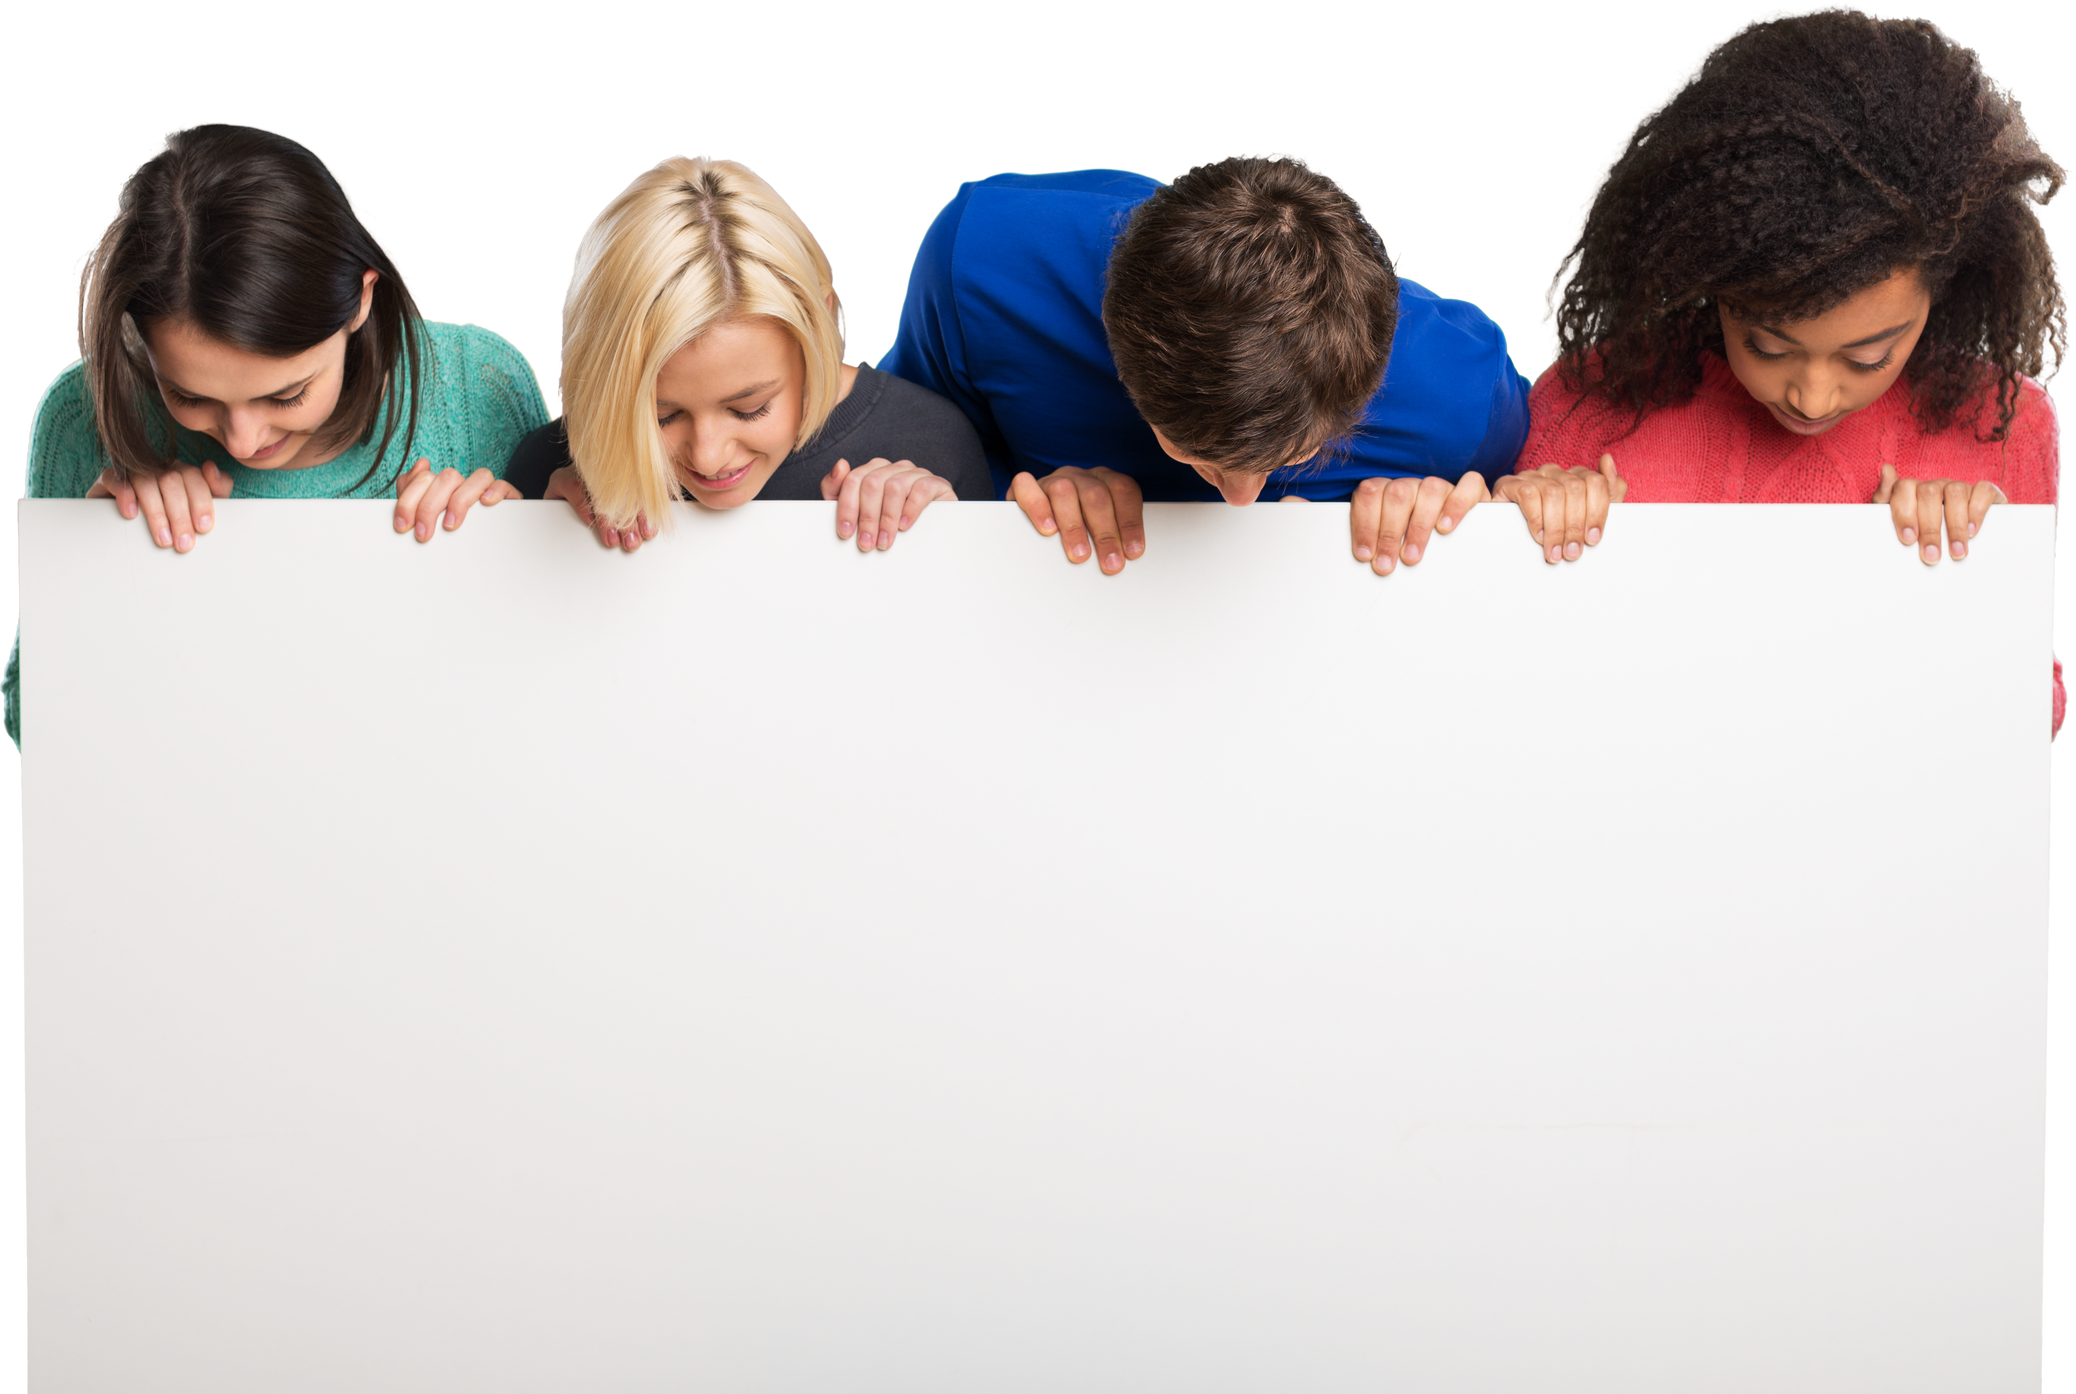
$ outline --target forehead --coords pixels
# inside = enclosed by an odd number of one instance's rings
[[[230,403],[272,395],[316,373],[329,360],[336,344],[331,339],[299,354],[282,359],[243,349],[207,335],[187,320],[160,319],[148,322],[141,331],[155,371],[187,392]]]
[[[1865,287],[1821,315],[1799,321],[1777,321],[1760,312],[1747,316],[1747,322],[1782,330],[1804,346],[1814,348],[1827,344],[1846,344],[1913,321],[1923,315],[1929,305],[1929,297],[1914,269],[1907,268],[1872,286]]]
[[[715,325],[674,352],[658,372],[657,393],[682,403],[689,399],[723,400],[749,386],[774,380],[790,383],[804,372],[804,361],[797,343],[784,325],[766,316],[729,320]]]

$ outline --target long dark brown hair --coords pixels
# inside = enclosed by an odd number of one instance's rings
[[[2033,142],[2015,101],[1991,84],[1975,56],[1923,20],[1877,20],[1855,11],[1830,11],[1752,25],[1715,50],[1683,90],[1639,126],[1595,198],[1583,232],[1559,272],[1572,271],[1556,310],[1561,374],[1573,391],[1590,390],[1642,414],[1689,398],[1701,380],[1701,352],[1723,349],[1717,305],[1791,321],[1815,317],[1903,268],[1916,267],[1933,306],[1905,372],[1919,421],[1935,432],[1963,419],[1979,425],[1987,387],[1994,383],[1995,418],[1983,435],[2001,439],[2017,408],[2021,375],[2039,376],[2050,349],[2058,365],[2065,347],[2066,315],[2046,239],[2033,210],[2060,190],[2064,171]]]
[[[424,352],[419,312],[392,263],[358,220],[338,183],[311,151],[281,136],[248,127],[206,124],[169,135],[165,150],[138,169],[122,189],[119,211],[82,274],[79,331],[100,441],[112,465],[123,474],[159,472],[170,464],[171,425],[144,350],[141,327],[152,318],[175,318],[232,347],[278,359],[305,352],[346,328],[360,312],[365,271],[377,271],[369,316],[348,339],[343,382],[337,407],[312,437],[312,447],[331,453],[371,438],[378,417],[385,417],[381,442],[355,493],[375,477],[402,420],[404,461],[415,438]]]

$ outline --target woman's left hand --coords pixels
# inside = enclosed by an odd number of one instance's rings
[[[889,549],[899,532],[909,529],[931,501],[957,498],[950,482],[905,460],[895,461],[876,458],[857,468],[840,459],[820,483],[823,498],[837,502],[837,536],[846,540],[855,534],[860,552]]]
[[[460,526],[469,508],[479,502],[488,508],[505,499],[521,497],[516,487],[495,477],[487,468],[479,468],[466,477],[452,467],[433,473],[429,460],[421,458],[410,472],[398,480],[394,524],[396,532],[414,531],[418,542],[429,541],[444,512],[444,529],[452,530]]]
[[[1362,479],[1351,495],[1351,551],[1356,561],[1368,563],[1377,576],[1390,575],[1401,562],[1410,566],[1420,562],[1433,532],[1451,533],[1474,506],[1491,498],[1482,474],[1470,470],[1453,482],[1439,477]]]
[[[1918,546],[1923,564],[1934,565],[1940,560],[1941,523],[1943,518],[1950,555],[1956,560],[1966,559],[1970,541],[1979,530],[1991,505],[2008,501],[2002,491],[1993,483],[1938,479],[1924,480],[1900,478],[1892,465],[1885,464],[1872,502],[1889,504],[1899,543]]]

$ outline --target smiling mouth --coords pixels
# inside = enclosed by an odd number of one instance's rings
[[[724,490],[742,481],[750,471],[751,465],[746,464],[731,472],[717,477],[708,477],[696,471],[690,471],[693,480],[699,487],[714,490]]]
[[[291,438],[287,434],[283,437],[251,455],[243,458],[243,462],[248,462],[264,460],[270,458],[279,452],[281,448]]]

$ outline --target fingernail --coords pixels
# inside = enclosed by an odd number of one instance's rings
[[[1355,556],[1359,561],[1368,562],[1371,558],[1373,554],[1370,548],[1363,546],[1358,546],[1355,550]]]
[[[1902,536],[1903,540],[1906,545],[1914,544],[1916,540],[1916,536],[1915,529],[1907,527],[1903,530]]]
[[[167,529],[161,528],[155,532],[155,538],[159,545],[164,546],[170,546],[172,542],[171,534]]]
[[[1971,539],[1978,531],[1978,525],[1972,522],[1968,525],[1967,534]]]
[[[893,539],[892,530],[882,529],[878,534],[878,547],[883,550],[889,547]]]
[[[1039,525],[1040,530],[1042,535],[1051,536],[1057,532],[1057,528],[1056,523],[1051,520],[1047,520]]]
[[[1443,516],[1437,521],[1436,530],[1445,533],[1451,531],[1454,525],[1453,520],[1447,516]]]
[[[1939,547],[1935,544],[1927,544],[1923,549],[1923,553],[1924,559],[1928,562],[1932,562],[1937,560],[1939,555]]]
[[[855,529],[852,522],[845,520],[839,522],[838,531],[840,538],[845,539],[850,538]]]
[[[1408,544],[1403,551],[1403,559],[1409,563],[1415,563],[1419,560],[1421,553],[1418,545]]]
[[[1122,567],[1122,559],[1118,553],[1114,552],[1105,555],[1104,566],[1106,570],[1114,571]]]
[[[1542,529],[1537,529],[1534,534],[1535,539],[1539,542],[1542,541],[1544,534]]]
[[[1388,575],[1393,571],[1395,563],[1388,555],[1383,555],[1376,560],[1375,568],[1380,575]]]
[[[1581,554],[1580,543],[1567,543],[1564,549],[1564,555],[1567,560],[1576,560]]]
[[[457,519],[455,514],[452,510],[448,510],[443,515],[443,526],[451,530],[457,523]]]
[[[1965,557],[1967,549],[1966,542],[1956,541],[1951,544],[1950,552],[1953,559],[1958,560]]]
[[[1589,545],[1596,545],[1601,537],[1601,530],[1598,528],[1590,528],[1586,535],[1586,540]]]
[[[617,547],[619,543],[619,536],[617,530],[608,528],[604,533],[605,544],[609,547]]]
[[[1075,544],[1071,550],[1073,555],[1077,560],[1084,558],[1088,555],[1088,550],[1086,546],[1079,544]]]
[[[197,532],[204,533],[208,532],[214,523],[210,515],[203,514],[196,517],[195,524]]]
[[[193,546],[193,535],[186,533],[181,533],[175,544],[176,550],[184,552]]]
[[[1562,556],[1559,548],[1552,546],[1547,550],[1547,560],[1552,563],[1558,562]]]
[[[1126,544],[1126,554],[1130,557],[1137,558],[1143,551],[1143,543],[1133,541]]]
[[[912,525],[912,518],[908,515],[902,515],[899,520],[899,530],[908,530]]]
[[[400,533],[406,530],[410,525],[410,520],[406,515],[400,514],[394,518],[394,526],[396,531]]]
[[[431,529],[429,525],[420,522],[414,530],[416,537],[421,541],[428,540],[430,535]]]

